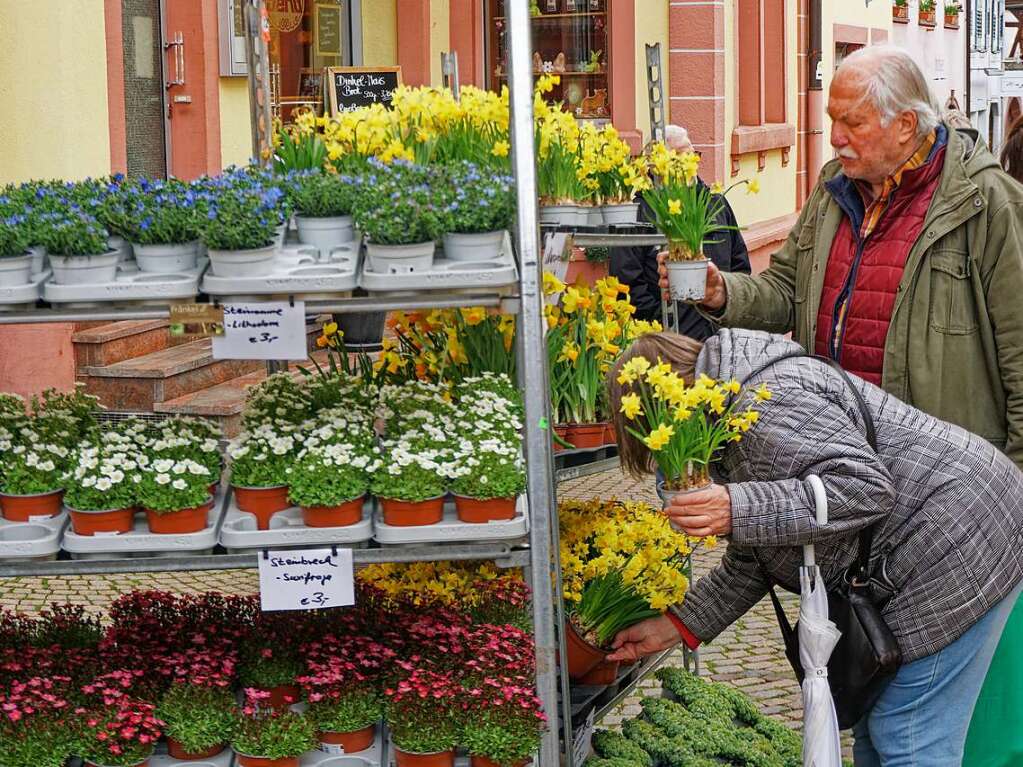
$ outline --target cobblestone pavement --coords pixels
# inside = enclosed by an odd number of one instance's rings
[[[765,599],[712,643],[700,650],[701,672],[709,679],[730,683],[748,693],[765,712],[794,728],[800,725],[802,713],[800,692],[782,651],[782,642],[770,603]],[[250,569],[183,573],[161,573],[130,575],[106,575],[0,579],[0,606],[31,613],[50,603],[69,602],[83,605],[91,611],[102,611],[120,594],[136,589],[160,589],[181,593],[192,593],[214,590],[238,594],[253,593],[259,588],[256,573]],[[637,482],[614,470],[573,480],[560,486],[561,496],[575,498],[612,497],[657,503],[652,481]],[[659,684],[651,678],[641,682],[638,692],[605,718],[604,726],[614,726],[639,713],[639,695],[656,694]],[[718,560],[722,549],[697,553],[696,576],[704,575]],[[783,594],[783,601],[791,614],[797,609],[797,597]],[[673,665],[684,665],[679,651],[668,660]]]

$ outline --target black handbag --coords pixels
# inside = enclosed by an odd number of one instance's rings
[[[859,535],[857,561],[847,569],[841,588],[828,590],[829,618],[842,633],[827,664],[829,684],[835,704],[839,728],[846,729],[853,727],[871,710],[901,666],[902,656],[896,638],[871,597],[871,580],[869,565],[875,525],[862,530]],[[786,655],[800,683],[805,676],[799,654],[798,624],[791,626],[777,595],[774,582],[753,553],[757,563],[770,584],[769,592],[786,648]],[[866,439],[871,448],[877,453],[876,433],[872,417],[862,396],[845,371],[833,359],[813,357],[831,366],[840,374],[853,394],[864,422]]]

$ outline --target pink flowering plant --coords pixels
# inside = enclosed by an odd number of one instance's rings
[[[112,767],[127,767],[141,763],[150,757],[162,733],[161,721],[155,716],[155,705],[126,696],[120,696],[103,705],[90,708],[80,708],[75,711],[80,723],[75,752],[87,762]]]
[[[6,690],[0,692],[0,765],[7,767],[62,767],[74,749],[75,739],[68,721],[69,703],[66,696],[71,681],[69,677],[53,676],[49,677],[32,677],[24,681],[13,681]]]
[[[289,710],[277,711],[269,707],[270,693],[248,687],[245,691],[245,703],[236,717],[231,743],[236,753],[272,759],[296,757],[316,747],[318,743],[313,722],[307,717]]]
[[[387,723],[395,746],[405,752],[422,754],[442,752],[453,749],[459,743],[465,696],[458,672],[453,670],[438,670],[421,661],[397,661],[398,665],[408,671],[407,675],[393,686],[385,689]]]
[[[383,716],[383,698],[379,691],[378,678],[382,672],[388,669],[397,657],[394,651],[368,637],[356,635],[340,637],[330,635],[303,648],[308,667],[307,673],[298,679],[309,705],[308,714],[319,732],[344,733],[357,731],[376,724]]]
[[[284,685],[292,685],[302,673],[303,669],[301,662],[294,652],[283,643],[279,644],[266,641],[257,636],[242,647],[239,676],[242,686],[265,690]]]
[[[165,693],[156,710],[156,714],[163,723],[165,734],[179,743],[186,752],[197,754],[226,744],[233,733],[236,719],[234,695],[228,688],[212,687],[190,683],[174,683]]]

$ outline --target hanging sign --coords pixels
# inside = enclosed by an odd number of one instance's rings
[[[267,0],[265,5],[268,9],[270,26],[276,31],[285,33],[294,31],[301,24],[305,9],[305,0]]]
[[[317,3],[315,7],[314,22],[315,55],[322,57],[342,57],[342,8],[334,2],[328,3]]]
[[[308,357],[304,302],[296,301],[292,304],[288,302],[264,302],[248,304],[224,304],[224,335],[213,339],[212,350],[214,359],[277,360],[303,360]]]
[[[335,607],[350,606],[355,603],[353,557],[351,548],[329,548],[264,551],[259,558],[259,574],[261,610],[266,611],[325,609]]]
[[[390,106],[394,91],[401,85],[401,67],[332,67],[327,69],[330,85],[329,90],[330,106],[332,114],[351,111],[377,103]]]
[[[223,307],[207,304],[197,304],[174,304],[170,305],[169,335],[180,338],[199,338],[224,336],[224,312]]]

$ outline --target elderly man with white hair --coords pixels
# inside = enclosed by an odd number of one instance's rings
[[[947,126],[922,72],[907,52],[890,45],[864,48],[845,59],[832,80],[828,103],[835,160],[827,163],[791,234],[766,271],[756,276],[722,273],[711,264],[702,312],[722,325],[791,334],[808,353],[825,356],[898,398],[938,418],[966,428],[1003,450],[1019,468],[1023,459],[1023,187],[1006,175],[974,130]],[[856,765],[957,765],[962,762],[966,730],[1006,622],[1005,616],[972,637],[962,637],[937,654],[904,665],[870,713],[856,729]],[[1020,648],[1002,646],[994,663],[1015,653],[1002,672],[989,678],[984,696],[1003,694],[1004,710],[1016,718],[1004,734],[1023,731],[1023,712],[1017,704],[1023,684]],[[881,550],[871,557],[871,575],[890,583],[896,592],[911,574],[886,568],[889,552]],[[925,558],[950,556],[958,541],[976,534],[969,518],[943,532],[949,546],[937,546]],[[705,504],[706,498],[676,497],[674,505]],[[970,764],[1009,764],[1008,759],[985,759]],[[1023,546],[1023,529],[1017,529],[1013,539]],[[1019,607],[1008,621],[1023,622]],[[926,459],[906,453],[906,462]],[[951,585],[933,583],[936,592]],[[660,285],[668,286],[663,266]]]

